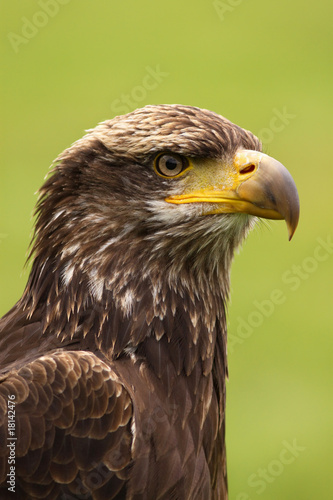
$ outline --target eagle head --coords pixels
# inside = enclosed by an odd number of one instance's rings
[[[165,282],[172,289],[182,289],[208,298],[212,290],[227,297],[229,286],[229,268],[234,251],[258,218],[285,219],[291,239],[297,225],[299,212],[298,194],[293,179],[282,164],[261,152],[261,143],[253,134],[215,113],[194,107],[177,105],[156,105],[143,108],[100,124],[62,153],[55,161],[50,176],[41,189],[37,210],[36,230],[32,252],[34,263],[25,296],[26,305],[32,313],[41,301],[52,304],[52,311],[45,316],[45,328],[66,309],[68,317],[91,302],[105,303],[105,297],[111,295],[126,317],[132,314],[144,287],[148,288],[158,314],[162,316],[160,295]],[[77,328],[78,315],[71,328]]]

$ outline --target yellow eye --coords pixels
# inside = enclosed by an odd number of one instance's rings
[[[165,177],[174,177],[181,173],[187,166],[188,168],[188,163],[187,159],[178,154],[168,153],[164,153],[160,155],[155,159],[155,168],[157,173]]]

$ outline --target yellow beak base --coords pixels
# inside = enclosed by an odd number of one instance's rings
[[[218,189],[218,185],[212,186],[208,185],[200,189],[166,198],[167,202],[176,204],[193,203],[208,203],[216,205],[204,214],[221,213],[235,213],[239,212],[270,219],[285,219],[289,234],[289,239],[291,239],[297,227],[299,216],[299,199],[296,186],[292,177],[286,168],[277,160],[257,151],[241,150],[235,154],[232,164],[232,171],[228,170],[228,183],[223,178],[223,165],[220,166],[221,176],[221,186],[227,185],[232,187]]]

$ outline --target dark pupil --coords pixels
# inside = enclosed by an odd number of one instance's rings
[[[165,165],[168,170],[173,170],[177,168],[178,164],[177,160],[174,158],[170,157],[165,161]]]

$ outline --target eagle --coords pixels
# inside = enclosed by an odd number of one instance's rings
[[[298,223],[299,201],[296,186],[288,170],[276,160],[262,152],[261,143],[255,135],[211,111],[184,105],[150,105],[124,115],[102,122],[58,156],[39,194],[34,234],[30,251],[31,269],[23,295],[0,322],[0,495],[1,499],[96,500],[227,500],[225,433],[226,380],[228,374],[226,313],[230,284],[230,268],[234,253],[259,218],[285,219],[291,239]]]

